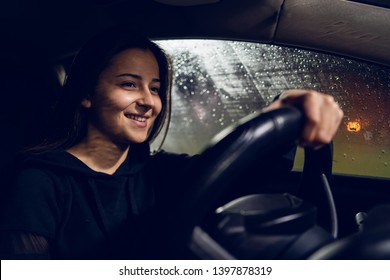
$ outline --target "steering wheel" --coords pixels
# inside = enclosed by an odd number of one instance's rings
[[[282,155],[291,147],[295,145],[302,132],[304,121],[304,115],[300,110],[294,107],[284,107],[279,109],[260,114],[256,113],[228,127],[216,136],[191,168],[190,181],[186,187],[190,190],[177,206],[178,211],[170,213],[170,222],[166,224],[170,234],[168,258],[179,259],[186,257],[186,251],[194,251],[193,243],[194,239],[210,252],[205,253],[206,259],[212,255],[216,259],[234,259],[234,256],[199,227],[205,216],[214,210],[219,197],[233,188],[232,182],[244,174],[247,169],[252,165],[268,159]],[[355,259],[383,259],[390,259],[390,251],[385,248],[379,250],[379,244],[388,238],[390,206],[380,207],[370,215],[371,219],[367,225],[367,231],[337,241],[337,220],[331,191],[326,181],[326,176],[330,177],[332,156],[332,145],[327,145],[319,151],[305,150],[305,160],[299,197],[306,199],[312,199],[315,192],[313,204],[319,209],[330,208],[322,212],[328,216],[329,226],[327,236],[317,230],[317,226],[306,231],[299,236],[293,247],[296,252],[311,239],[322,239],[310,253],[306,252],[305,258],[316,259]],[[255,197],[255,202],[265,203],[269,198]],[[325,180],[323,189],[317,187],[321,180]],[[296,212],[291,214],[298,217],[300,213]],[[387,227],[378,227],[384,223]],[[262,170],[258,170],[260,178]]]
[[[201,222],[208,213],[215,209],[215,203],[221,195],[232,189],[231,182],[242,176],[249,167],[259,162],[259,159],[263,160],[283,154],[296,145],[303,129],[304,115],[297,107],[284,107],[264,113],[255,113],[228,127],[214,137],[209,145],[200,156],[191,170],[189,186],[185,186],[190,190],[180,203],[177,209],[181,210],[170,214],[172,222],[171,227],[175,230],[171,238],[175,244],[170,248],[173,258],[178,258],[183,252],[183,248],[187,248],[194,230]]]

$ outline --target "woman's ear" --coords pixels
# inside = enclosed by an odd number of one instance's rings
[[[87,109],[91,107],[91,100],[86,98],[84,98],[81,102],[82,107],[86,108]]]

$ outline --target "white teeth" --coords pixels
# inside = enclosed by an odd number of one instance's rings
[[[146,120],[146,118],[144,117],[133,115],[126,115],[126,117],[140,122],[145,122]]]

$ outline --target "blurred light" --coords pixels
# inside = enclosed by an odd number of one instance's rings
[[[347,130],[350,132],[359,132],[361,129],[361,124],[357,121],[351,121],[347,123]]]

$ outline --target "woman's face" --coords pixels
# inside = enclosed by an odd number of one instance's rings
[[[152,52],[148,50],[136,49],[129,49],[119,53],[113,57],[109,65],[101,74],[98,81],[95,93],[91,99],[84,99],[81,105],[90,110],[88,138],[95,137],[102,138],[112,142],[122,144],[139,143],[145,141],[152,126],[156,118],[161,111],[162,107],[162,103],[159,95],[160,85],[159,66]]]

